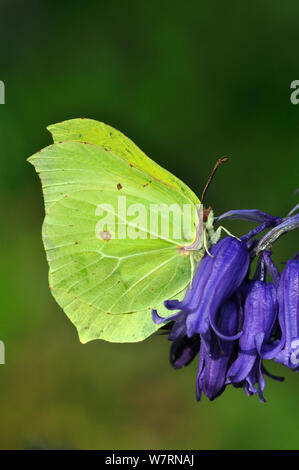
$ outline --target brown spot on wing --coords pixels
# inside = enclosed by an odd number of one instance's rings
[[[182,256],[190,256],[190,251],[185,249],[185,247],[181,246],[177,248],[179,252]]]
[[[103,240],[109,242],[112,237],[111,233],[107,230],[107,231],[100,232],[100,236],[102,239]]]

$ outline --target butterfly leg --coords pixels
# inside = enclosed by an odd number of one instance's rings
[[[196,271],[197,265],[197,264],[194,257],[192,253],[190,255],[191,269],[190,286],[191,291],[193,287],[193,278]]]
[[[203,246],[206,253],[207,251],[207,254],[211,257],[213,257],[209,251],[207,237],[206,230],[204,230],[203,233]],[[211,238],[211,243],[212,241],[212,236]],[[219,236],[220,238],[220,233]]]
[[[210,240],[211,240],[211,244],[215,244],[219,241],[221,234],[222,229],[227,235],[228,235],[239,240],[241,240],[240,239],[227,230],[225,227],[221,226],[220,225],[211,237]]]

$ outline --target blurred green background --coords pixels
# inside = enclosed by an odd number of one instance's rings
[[[298,78],[299,6],[298,0],[241,2],[175,1],[73,1],[1,0],[0,21],[1,78],[6,84],[6,104],[0,106],[0,208],[2,216],[0,236],[0,338],[6,344],[6,365],[0,366],[0,448],[140,449],[299,449],[299,376],[276,364],[270,365],[269,370],[286,376],[284,384],[267,380],[264,405],[255,397],[247,398],[242,390],[231,389],[213,403],[205,399],[199,404],[195,401],[196,362],[180,372],[172,370],[168,363],[169,344],[166,337],[156,336],[140,344],[119,345],[98,341],[81,346],[75,329],[53,299],[48,288],[46,261],[40,235],[43,216],[43,204],[39,179],[25,159],[51,142],[45,125],[74,117],[88,117],[104,121],[123,131],[157,162],[177,175],[200,194],[214,162],[225,153],[231,157],[217,175],[205,201],[219,214],[233,208],[256,208],[282,216],[297,202],[292,193],[298,186],[299,154],[299,107],[290,103],[290,83]],[[293,255],[298,248],[298,234],[292,233],[276,245],[275,258],[279,263]],[[250,224],[232,222],[225,225],[237,234],[245,233]]]

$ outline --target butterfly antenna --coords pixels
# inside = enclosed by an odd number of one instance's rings
[[[229,159],[225,156],[224,156],[218,160],[215,165],[213,169],[205,186],[201,196],[201,203],[203,203],[204,198],[208,188],[215,174],[218,167],[222,164],[228,160]]]

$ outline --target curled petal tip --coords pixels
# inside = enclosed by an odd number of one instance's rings
[[[157,310],[152,310],[152,319],[154,323],[160,325],[158,324],[163,324],[165,322],[165,318],[162,317],[158,315]]]
[[[169,310],[179,310],[181,307],[181,302],[177,300],[168,300],[164,301],[164,306]]]

